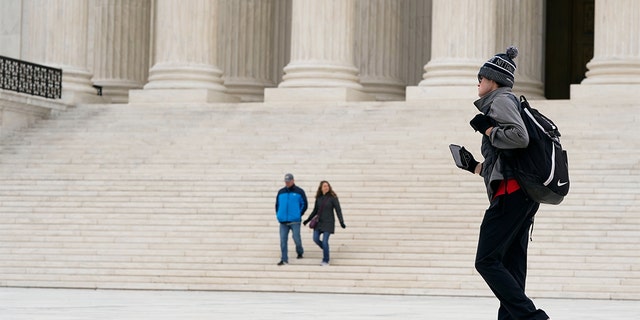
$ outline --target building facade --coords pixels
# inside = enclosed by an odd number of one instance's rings
[[[117,103],[170,101],[183,102],[307,101],[311,99],[327,101],[406,101],[475,97],[478,67],[487,59],[512,44],[519,48],[515,91],[534,98],[546,98],[546,86],[564,86],[572,99],[638,99],[640,83],[640,2],[632,0],[567,0],[555,2],[531,0],[169,0],[3,0],[4,9],[0,14],[0,55],[63,68],[63,99],[72,103],[104,101]],[[561,46],[574,31],[556,23],[571,18],[591,34],[593,41],[571,49]],[[578,75],[587,70],[584,80],[554,83],[565,75],[553,73],[585,56],[590,60],[578,64]],[[96,97],[95,85],[102,88],[103,97]],[[558,5],[567,6],[567,12],[559,14]]]

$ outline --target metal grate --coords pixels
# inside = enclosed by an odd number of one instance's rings
[[[62,69],[59,69],[1,56],[0,57],[0,88],[9,90],[47,98],[56,99],[61,98],[62,88]]]

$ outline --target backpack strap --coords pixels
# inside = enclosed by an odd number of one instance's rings
[[[525,103],[528,105],[529,105],[528,101],[524,95],[520,95],[519,100],[520,100],[520,104]]]

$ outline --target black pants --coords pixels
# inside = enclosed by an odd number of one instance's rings
[[[483,278],[500,302],[498,313],[498,320],[545,320],[549,318],[543,310],[537,309],[534,304],[525,294],[525,288],[527,264],[528,233],[539,204],[528,199],[521,189],[513,193],[499,196],[490,203],[490,207],[486,211],[481,226],[475,264],[476,269]]]

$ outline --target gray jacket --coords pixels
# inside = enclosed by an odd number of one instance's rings
[[[489,200],[491,200],[500,181],[506,178],[512,178],[511,170],[499,156],[501,150],[524,148],[529,144],[529,137],[525,126],[519,112],[519,102],[509,87],[500,87],[474,102],[474,104],[479,111],[493,119],[495,124],[489,137],[483,134],[481,149],[484,160],[481,173],[485,183]]]

